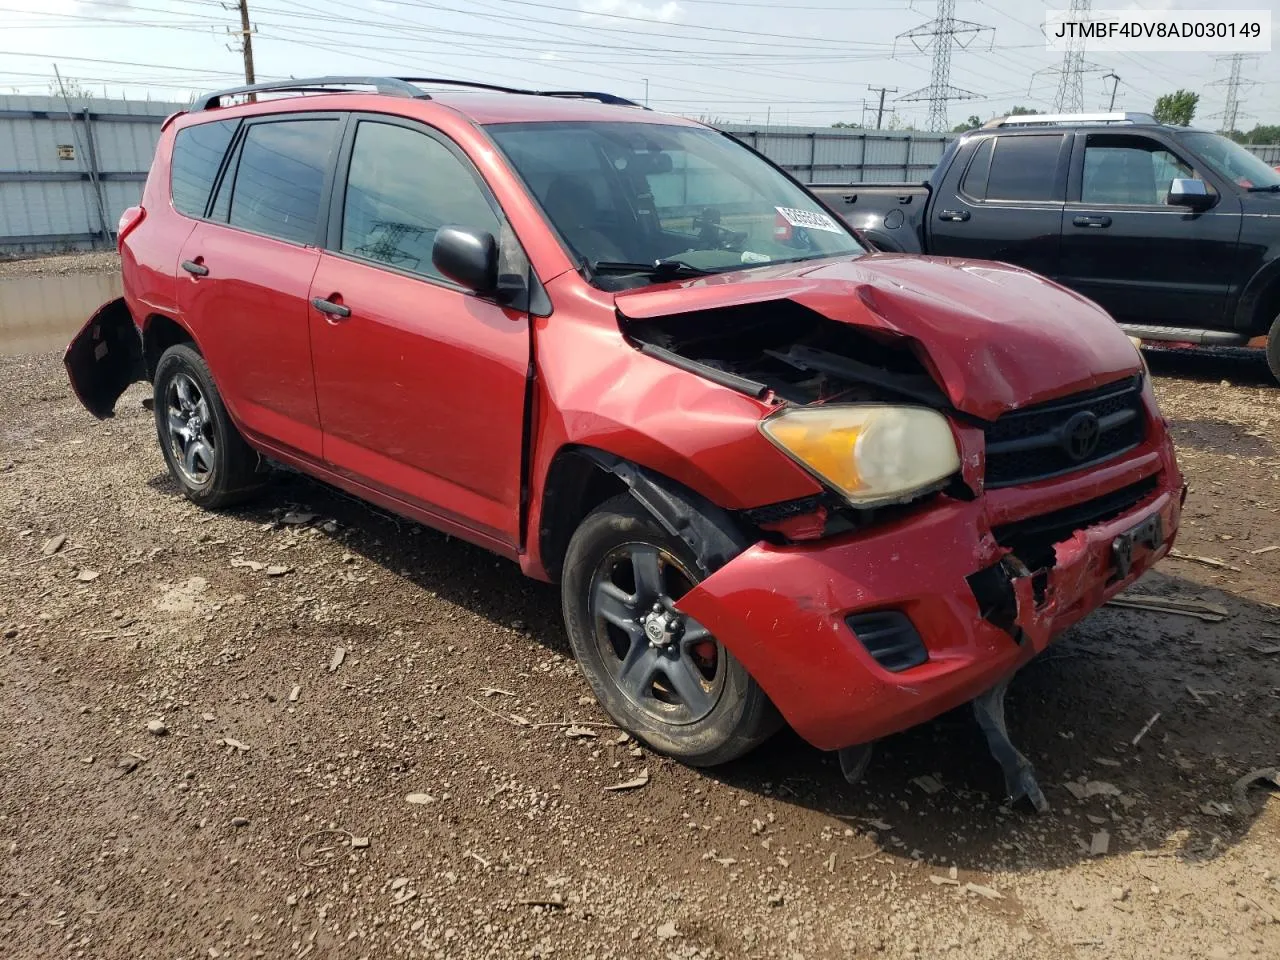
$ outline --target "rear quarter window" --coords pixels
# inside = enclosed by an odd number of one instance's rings
[[[1057,163],[1063,139],[1061,134],[1001,136],[995,139],[985,195],[988,200],[1045,201],[1056,200]]]
[[[212,187],[239,121],[235,120],[224,120],[189,126],[177,132],[174,144],[171,162],[171,195],[174,208],[184,215],[197,218],[203,218]]]

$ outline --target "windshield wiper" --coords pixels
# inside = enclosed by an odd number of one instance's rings
[[[1259,186],[1251,186],[1247,188],[1247,192],[1280,192],[1280,184],[1269,184],[1271,185]]]
[[[666,259],[649,263],[617,261],[590,261],[589,268],[594,273],[623,274],[644,274],[658,281],[683,277],[698,277],[710,274],[716,271],[696,267],[676,259]]]

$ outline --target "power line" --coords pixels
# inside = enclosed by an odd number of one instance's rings
[[[916,48],[922,51],[932,49],[933,59],[929,85],[897,98],[900,102],[928,101],[929,108],[926,126],[928,130],[945,131],[949,128],[946,104],[952,100],[973,99],[977,95],[950,84],[951,54],[954,46],[966,47],[980,34],[993,28],[970,21],[958,20],[954,17],[955,0],[938,0],[937,13],[934,19],[898,35],[898,40],[909,39]]]

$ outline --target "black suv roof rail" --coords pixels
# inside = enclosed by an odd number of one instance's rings
[[[981,129],[1051,125],[1074,125],[1124,123],[1132,124],[1159,125],[1158,121],[1150,114],[1131,112],[1114,113],[1048,114],[1034,114],[1014,115],[995,118],[983,124]]]
[[[353,87],[373,87],[378,94],[430,100],[432,95],[414,84],[427,84],[462,87],[503,93],[593,100],[606,104],[647,108],[631,100],[603,92],[581,91],[530,90],[455,79],[419,77],[331,76],[317,78],[293,79],[238,86],[200,96],[193,105],[193,110],[207,110],[222,106],[222,98],[260,93],[354,92]]]

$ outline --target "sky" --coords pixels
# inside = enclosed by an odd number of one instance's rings
[[[928,103],[903,98],[929,84],[932,53],[898,36],[935,17],[936,0],[402,0],[248,0],[254,26],[253,47],[258,81],[330,74],[429,75],[535,88],[603,90],[649,103],[656,110],[719,121],[824,126],[840,121],[873,126],[878,87],[888,87],[885,124],[924,126]],[[42,0],[40,12],[24,12],[17,0],[0,0],[0,92],[49,94],[56,64],[62,75],[99,96],[180,100],[243,81],[237,0]],[[956,0],[955,17],[992,28],[967,34],[952,56],[951,83],[975,96],[948,104],[950,124],[1003,114],[1016,104],[1047,111],[1053,103],[1062,55],[1047,51],[1041,29],[1046,4],[1036,0]],[[1227,66],[1208,53],[1093,53],[1086,48],[1085,108],[1106,109],[1113,82],[1105,74],[1119,75],[1115,109],[1149,112],[1158,96],[1183,86],[1203,93],[1195,125],[1216,130],[1224,103]],[[1244,62],[1240,128],[1280,122],[1280,54],[1272,52]],[[1219,0],[1094,0],[1098,8],[1191,9],[1220,6]],[[1232,8],[1270,9],[1280,25],[1280,0],[1229,0]]]

